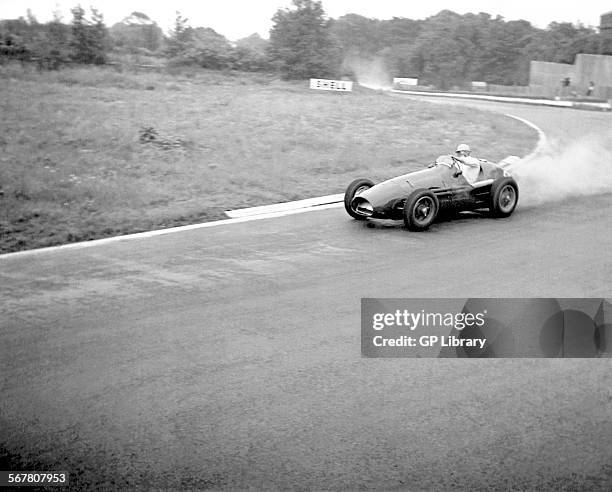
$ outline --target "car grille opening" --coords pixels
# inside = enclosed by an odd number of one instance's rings
[[[374,211],[372,206],[365,198],[356,197],[353,201],[352,206],[354,211],[359,214],[368,217],[372,216]]]

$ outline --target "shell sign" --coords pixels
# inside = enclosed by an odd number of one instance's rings
[[[310,89],[324,90],[341,91],[345,92],[348,91],[352,91],[352,81],[337,80],[319,79],[314,79],[310,78]]]

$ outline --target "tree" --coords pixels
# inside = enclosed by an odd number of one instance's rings
[[[215,69],[223,69],[229,67],[231,60],[231,46],[228,40],[222,35],[218,33],[211,28],[198,27],[194,29],[190,27],[188,31],[189,38],[188,49],[184,55],[186,59],[204,68]]]
[[[523,85],[527,83],[529,68],[529,60],[525,55],[525,51],[531,40],[534,33],[534,29],[529,22],[523,20],[503,22],[500,18],[490,22],[484,27],[479,52],[477,68],[471,80],[483,80],[489,83],[502,84]]]
[[[190,29],[187,18],[183,17],[179,11],[176,11],[174,27],[170,32],[170,36],[166,39],[166,47],[165,54],[171,58],[177,57],[185,54],[189,46],[190,38]]]
[[[238,70],[249,71],[262,71],[269,68],[269,63],[266,53],[268,41],[262,38],[256,33],[236,41],[236,45],[232,53],[232,67]]]
[[[473,40],[474,32],[462,25],[461,16],[453,12],[445,10],[427,19],[415,42],[412,56],[413,62],[418,61],[419,66],[410,72],[416,75],[426,83],[432,83],[441,88],[445,89],[451,86],[464,84],[471,70],[470,64],[475,50]]]
[[[27,20],[28,24],[32,26],[36,26],[39,24],[38,21],[33,13],[31,9],[28,8],[27,11]]]
[[[380,26],[381,21],[375,19],[371,19],[355,14],[347,14],[332,22],[330,28],[333,35],[337,40],[345,56],[357,56],[370,57],[374,55],[385,46],[382,42],[381,38],[382,30]]]
[[[108,50],[108,32],[103,20],[103,15],[91,6],[91,21],[85,17],[85,10],[79,5],[70,10],[73,16],[71,28],[72,39],[71,40],[72,56],[73,60],[79,63],[94,64],[104,64],[106,61],[106,54]]]
[[[421,21],[404,18],[393,17],[395,18],[382,22],[379,27],[380,33],[380,40],[384,46],[403,45],[414,43],[421,31],[423,22]]]
[[[236,46],[244,49],[253,51],[261,55],[264,55],[266,51],[268,45],[268,41],[262,38],[257,32],[247,37],[242,38],[236,41]]]
[[[33,54],[33,26],[26,21],[22,16],[18,19],[6,20],[0,20],[0,62],[4,57],[18,59],[22,61],[26,61],[30,59]]]
[[[339,48],[332,37],[330,31],[330,24],[326,17],[320,1],[306,0],[293,0],[294,10],[279,9],[272,19],[274,24],[270,32],[270,43],[267,54],[286,79],[299,79],[313,77],[333,77],[337,75],[340,69],[341,57]]]
[[[160,47],[163,34],[161,28],[146,15],[140,12],[134,12],[122,21],[113,25],[109,30],[114,46],[126,51],[134,53],[139,53],[145,50],[152,52],[157,51]]]
[[[194,28],[188,25],[188,20],[177,12],[174,28],[167,42],[166,55],[170,57],[173,64],[184,65],[194,64],[208,69],[223,69],[231,66],[233,53],[231,45],[225,37],[219,34],[211,28],[198,27]]]
[[[62,64],[70,60],[71,56],[71,33],[70,26],[62,23],[58,15],[54,15],[54,19],[45,25],[45,30],[39,34],[34,50],[38,58],[38,69],[59,69]]]

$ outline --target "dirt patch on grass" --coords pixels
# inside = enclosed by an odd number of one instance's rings
[[[204,72],[183,75],[118,73],[107,69],[76,69],[55,73],[37,73],[9,66],[0,67],[0,108],[3,118],[0,146],[0,247],[1,253],[222,218],[225,210],[342,192],[349,181],[362,175],[378,181],[425,166],[439,154],[451,152],[458,142],[468,142],[478,156],[496,161],[510,154],[523,155],[533,149],[538,135],[520,123],[504,116],[453,107],[443,107],[425,102],[403,101],[360,88],[351,93],[329,93],[308,90],[307,83],[285,83],[263,75]]]

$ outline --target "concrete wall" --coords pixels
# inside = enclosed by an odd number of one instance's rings
[[[612,98],[612,56],[602,55],[578,54],[574,65],[558,63],[537,61],[531,61],[529,85],[533,93],[537,92],[548,97],[555,96],[568,97],[574,92],[579,97],[584,97],[590,81],[595,82],[595,90],[591,97],[606,99]],[[562,87],[561,80],[568,76],[571,80],[571,85],[569,89]]]
[[[584,94],[590,81],[595,82],[595,90],[594,95],[597,97],[606,87],[612,89],[612,56],[599,55],[579,54],[576,59],[575,65],[576,69],[576,84],[580,94]]]
[[[530,68],[529,87],[537,87],[545,92],[545,96],[569,96],[569,90],[562,88],[561,81],[565,78],[569,77],[573,85],[576,79],[574,65],[550,62],[538,61],[530,61]]]

